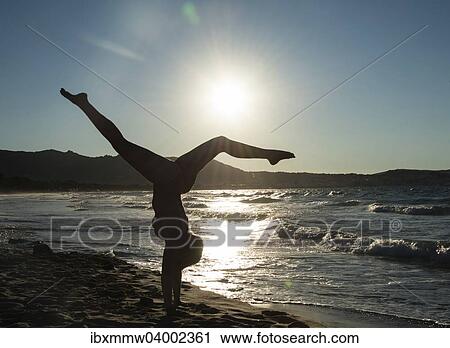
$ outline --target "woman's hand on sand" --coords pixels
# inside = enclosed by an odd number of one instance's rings
[[[87,103],[88,99],[87,98],[87,94],[85,93],[81,93],[74,95],[67,91],[63,88],[61,88],[60,91],[61,95],[76,105],[81,105],[79,104]]]

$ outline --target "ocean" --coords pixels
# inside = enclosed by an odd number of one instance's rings
[[[205,289],[254,304],[299,305],[387,316],[393,320],[405,318],[415,319],[425,323],[450,324],[450,187],[401,187],[240,190],[197,190],[183,196],[183,201],[190,220],[191,229],[206,241],[202,262],[184,271],[184,279]],[[39,240],[51,243],[53,248],[86,252],[99,252],[117,256],[144,268],[160,269],[162,244],[153,234],[150,225],[153,214],[151,207],[152,193],[147,191],[133,192],[88,192],[16,194],[0,195],[0,242],[20,243]]]

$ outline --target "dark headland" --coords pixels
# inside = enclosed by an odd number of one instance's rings
[[[0,150],[0,192],[53,191],[86,190],[146,190],[151,189],[151,185],[136,171],[118,156],[87,157],[70,151],[64,152],[53,150],[48,150],[33,152]],[[406,185],[413,186],[450,186],[450,170],[426,170],[398,169],[372,174],[327,174],[259,171],[255,172],[245,171],[213,160],[200,172],[194,189],[233,189],[278,188],[353,187],[388,186]]]

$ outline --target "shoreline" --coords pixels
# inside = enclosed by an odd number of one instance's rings
[[[323,325],[283,311],[268,308],[264,309],[205,290],[189,283],[183,282],[182,289],[183,304],[174,316],[165,315],[160,287],[160,272],[142,269],[118,258],[99,254],[87,254],[75,252],[51,252],[43,243],[33,252],[32,246],[3,244],[0,247],[0,327],[191,327],[254,327],[258,328],[271,327],[319,327]]]
[[[319,323],[324,327],[347,328],[439,328],[448,328],[449,325],[430,320],[399,316],[367,311],[360,311],[353,309],[337,308],[323,305],[282,303],[265,303],[263,304],[257,304],[254,306],[264,309],[284,311],[292,315],[299,315],[307,318],[313,322]]]

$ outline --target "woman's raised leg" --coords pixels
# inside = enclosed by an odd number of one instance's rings
[[[187,180],[191,186],[192,186],[198,173],[202,168],[219,154],[223,152],[237,158],[254,158],[266,159],[273,165],[277,164],[280,160],[296,157],[293,153],[285,151],[270,149],[266,149],[253,146],[231,140],[223,136],[219,136],[208,141],[198,146],[192,150],[178,158],[175,162],[182,168],[183,175]]]
[[[60,92],[63,96],[76,105],[83,111],[100,132],[111,144],[118,153],[124,159],[147,179],[152,182],[161,184],[173,182],[179,173],[179,167],[173,162],[125,139],[114,123],[104,116],[93,106],[89,102],[85,93],[74,95],[61,88]]]

